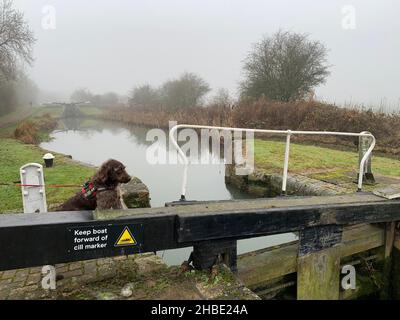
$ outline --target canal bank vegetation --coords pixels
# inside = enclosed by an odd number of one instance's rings
[[[18,140],[24,143],[29,144],[37,144],[41,142],[49,139],[49,133],[54,130],[57,125],[57,121],[48,114],[47,114],[40,118],[35,121],[29,120],[24,121],[18,125],[14,132],[14,137]]]
[[[28,163],[43,163],[43,155],[49,151],[43,149],[37,146],[41,142],[50,139],[49,135],[57,126],[58,120],[61,116],[63,111],[63,106],[49,106],[45,107],[30,107],[18,108],[12,112],[4,116],[0,117],[0,178],[0,213],[13,212],[21,212],[23,209],[20,187],[14,186],[20,181],[19,172],[20,167]],[[67,156],[62,154],[51,152],[56,156],[54,168],[45,168],[45,177],[47,185],[76,185],[76,188],[47,188],[46,191],[47,202],[50,210],[60,204],[78,191],[81,184],[94,174],[95,168],[74,161]],[[98,108],[90,107],[83,107],[81,112],[89,117],[94,116],[99,113]]]
[[[336,150],[331,148],[293,143],[291,145],[289,163],[289,174],[297,174],[343,187],[352,191],[356,190],[357,173],[359,169],[359,162],[358,153],[354,151]],[[257,171],[268,175],[275,174],[281,175],[283,168],[285,149],[285,142],[281,141],[272,141],[256,139],[254,147],[255,161],[255,167]],[[379,156],[374,156],[372,160],[372,167],[377,183],[371,186],[365,185],[365,190],[378,188],[381,185],[386,185],[400,181],[400,162],[398,159]]]
[[[101,94],[92,93],[89,89],[85,88],[78,88],[70,95],[70,99],[72,103],[76,103],[80,104],[83,102],[85,103],[85,107],[98,108],[123,106],[126,98],[112,91]]]
[[[396,113],[388,113],[358,106],[342,108],[316,99],[315,88],[327,81],[331,66],[328,62],[327,48],[323,43],[310,39],[309,35],[281,30],[273,34],[264,36],[259,42],[254,44],[243,62],[243,77],[240,82],[238,100],[234,101],[227,90],[221,88],[206,104],[205,97],[210,90],[209,84],[198,75],[191,73],[186,73],[175,79],[166,81],[158,87],[148,84],[134,87],[129,96],[129,107],[109,109],[101,116],[105,119],[120,121],[142,126],[168,128],[169,121],[176,121],[180,123],[214,126],[221,126],[265,129],[355,132],[368,131],[374,134],[378,141],[375,151],[397,156],[400,152],[398,141],[400,137],[400,115]],[[358,144],[356,140],[346,137],[297,136],[292,138],[294,142],[351,148]]]
[[[329,148],[291,143],[289,166],[291,172],[299,174],[307,174],[327,179],[341,176],[349,172],[356,172],[359,168],[358,157],[358,153],[349,151],[329,149]],[[259,168],[272,173],[281,173],[284,159],[285,142],[255,139],[255,165]],[[374,173],[389,176],[400,176],[400,161],[396,159],[378,156],[373,157],[373,167]]]
[[[43,163],[42,157],[47,151],[35,145],[28,145],[14,139],[4,138],[0,138],[0,183],[5,185],[0,185],[0,213],[13,212],[19,212],[23,211],[21,189],[13,184],[20,181],[19,171],[20,167],[28,163]],[[44,168],[45,181],[47,185],[80,185],[95,173],[95,168],[83,165],[72,160],[64,155],[52,152],[55,156],[55,164],[53,168]],[[50,209],[60,204],[79,190],[79,186],[75,188],[47,188],[46,193],[47,201]]]
[[[18,127],[23,126],[24,122],[28,124],[25,128],[32,131],[32,125],[38,131],[42,133],[46,132],[53,130],[57,123],[57,119],[62,114],[62,108],[60,107],[49,108],[45,107],[30,107],[26,106],[17,108],[12,112],[0,117],[0,137],[15,138],[15,132]],[[20,131],[18,134],[19,135],[23,134]]]
[[[317,101],[306,101],[286,102],[272,101],[265,98],[255,99],[247,99],[234,104],[213,105],[205,107],[191,107],[172,110],[164,106],[145,107],[130,107],[106,109],[103,114],[99,115],[103,119],[150,127],[168,128],[169,121],[175,121],[179,123],[218,126],[286,130],[336,131],[349,132],[356,132],[369,131],[374,134],[377,140],[375,151],[394,156],[400,155],[400,146],[398,142],[400,138],[400,115],[396,113],[385,113],[359,107],[345,108]],[[358,143],[357,139],[346,137],[324,136],[293,136],[293,142],[339,148],[354,149]]]
[[[15,138],[27,144],[37,144],[50,139],[49,135],[53,130],[57,128],[58,121],[61,117],[63,112],[63,107],[60,105],[47,105],[49,106],[35,107],[24,107],[18,108],[12,112],[0,117],[0,137],[11,138]],[[93,106],[81,106],[79,109],[84,117],[95,118],[101,114],[102,110]]]

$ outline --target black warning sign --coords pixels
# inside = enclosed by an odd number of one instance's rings
[[[104,226],[90,226],[71,228],[67,229],[68,237],[68,252],[73,253],[101,250],[105,250],[116,249],[121,247],[134,249],[133,252],[139,252],[141,245],[142,225],[108,225]]]

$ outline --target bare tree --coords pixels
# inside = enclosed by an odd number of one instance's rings
[[[93,97],[94,95],[86,88],[80,88],[76,90],[71,94],[70,99],[73,103],[82,102],[93,102]]]
[[[116,107],[118,106],[120,102],[120,98],[118,94],[114,92],[108,92],[102,95],[101,96],[101,104],[99,105],[106,107]]]
[[[266,37],[261,41],[254,45],[254,49],[250,52],[245,60],[244,70],[245,74],[245,79],[241,84],[241,95],[256,98],[263,96],[274,100],[287,101],[291,101],[304,98],[314,87],[325,82],[326,78],[329,74],[327,60],[327,50],[324,45],[317,41],[309,41],[308,35],[280,31],[270,37]]]
[[[14,79],[17,75],[18,62],[24,62],[30,64],[33,62],[32,49],[36,40],[32,32],[24,18],[24,14],[14,9],[11,0],[0,0],[0,73],[4,80]]]
[[[154,88],[148,84],[143,85],[134,87],[130,93],[129,102],[131,107],[144,107],[146,108],[159,106],[160,104],[160,93],[158,89]]]
[[[185,73],[177,79],[168,81],[164,83],[161,90],[162,102],[164,104],[168,107],[172,109],[177,109],[191,107],[195,107],[199,105],[202,99],[210,90],[209,85],[202,78],[195,74],[191,73]]]
[[[210,105],[215,106],[222,106],[226,107],[231,105],[233,103],[233,99],[232,99],[228,90],[224,88],[219,88],[216,92],[214,96],[212,98],[210,102]]]
[[[15,108],[19,106],[28,106],[36,104],[38,99],[39,91],[37,86],[23,71],[19,70],[17,75],[18,81],[0,81],[0,115],[2,115],[12,111]]]

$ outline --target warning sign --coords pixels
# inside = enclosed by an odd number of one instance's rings
[[[84,253],[90,251],[101,251],[105,250],[110,252],[115,251],[121,252],[122,249],[125,255],[127,253],[131,254],[140,252],[142,246],[143,228],[143,224],[128,224],[120,225],[111,224],[107,225],[85,226],[71,228],[67,228],[68,253]]]
[[[100,249],[106,248],[107,244],[108,236],[108,232],[107,228],[98,228],[93,227],[89,228],[85,228],[84,230],[80,229],[75,229],[73,232],[73,251],[91,250]]]
[[[123,246],[133,246],[137,244],[137,242],[128,227],[125,227],[119,238],[115,244],[116,247]]]

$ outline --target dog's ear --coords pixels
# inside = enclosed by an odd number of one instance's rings
[[[103,168],[103,170],[100,170],[98,174],[98,179],[97,179],[101,184],[105,184],[107,182],[108,178],[108,170],[107,168]]]
[[[93,178],[93,179],[96,183],[104,186],[109,179],[109,177],[111,169],[107,162],[103,164]]]

